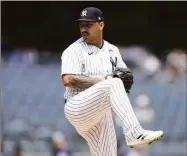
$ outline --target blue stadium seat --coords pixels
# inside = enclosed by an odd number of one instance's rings
[[[67,120],[64,114],[64,100],[63,96],[64,88],[60,79],[60,64],[40,65],[24,66],[20,64],[12,64],[10,63],[5,66],[2,76],[2,97],[4,120],[6,120],[5,129],[6,133],[20,135],[33,135],[35,131],[38,135],[38,138],[44,138],[49,137],[52,131],[57,130],[63,131],[68,137],[77,136],[78,135],[74,128]],[[155,112],[156,118],[150,128],[157,129],[163,129],[168,138],[186,137],[186,78],[184,77],[179,81],[172,84],[167,83],[161,76],[161,74],[154,77],[146,77],[140,72],[136,71],[135,75],[136,75],[135,83],[129,96],[129,97],[134,107],[134,100],[139,94],[143,92],[148,95],[151,101],[150,105]],[[46,150],[47,146],[46,142],[25,143],[25,149],[32,147],[36,151],[35,147],[40,146],[42,150]],[[121,130],[117,129],[117,136],[122,137],[123,135]],[[161,143],[154,146],[160,150],[163,149]],[[173,148],[173,144],[167,147]],[[178,150],[182,150],[179,147]]]

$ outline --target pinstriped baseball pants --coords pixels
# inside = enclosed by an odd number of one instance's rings
[[[126,92],[123,83],[120,79],[116,78],[112,78],[98,83],[89,88],[70,99],[65,105],[65,114],[70,123],[75,127],[77,131],[87,142],[89,146],[90,150],[92,156],[117,156],[117,142],[116,137],[112,115],[112,110],[118,115],[122,122],[123,126],[123,130],[125,135],[132,129],[138,125],[140,125],[135,115]]]

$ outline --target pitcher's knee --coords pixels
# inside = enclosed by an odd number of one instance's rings
[[[123,87],[123,83],[121,79],[119,78],[115,78],[111,79],[111,80],[114,85],[120,85],[121,86],[122,85]]]
[[[119,78],[112,78],[114,79],[110,79],[110,89],[112,89],[112,90],[117,87],[117,88],[121,88],[125,86],[124,85],[121,79]]]

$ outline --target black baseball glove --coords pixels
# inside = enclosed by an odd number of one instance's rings
[[[112,77],[116,77],[121,79],[123,82],[125,89],[127,93],[130,93],[130,89],[131,89],[134,82],[133,74],[132,73],[130,69],[128,68],[116,68],[112,75]]]

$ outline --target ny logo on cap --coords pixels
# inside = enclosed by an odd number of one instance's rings
[[[87,10],[83,10],[81,14],[81,16],[86,16],[87,12]]]

